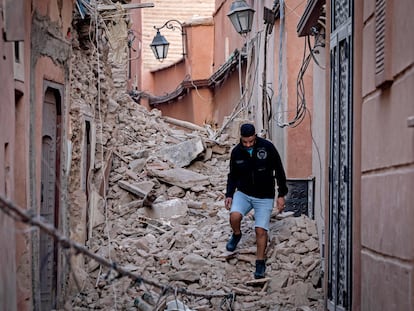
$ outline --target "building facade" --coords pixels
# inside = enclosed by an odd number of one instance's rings
[[[3,197],[16,204],[34,217],[41,217],[63,232],[67,232],[65,194],[66,183],[64,170],[67,157],[67,102],[70,56],[70,37],[73,3],[69,1],[4,1],[0,4],[3,35],[0,41],[2,57],[0,74],[2,100],[0,118],[2,148],[0,152],[1,171],[0,176],[0,192]],[[5,310],[42,310],[55,308],[62,294],[65,275],[65,259],[52,238],[36,229],[32,230],[1,212],[0,217],[2,225],[1,244],[7,251],[2,253],[0,262],[4,263],[0,284],[0,309]]]
[[[413,226],[412,189],[414,185],[414,149],[412,89],[414,39],[405,35],[413,26],[412,18],[414,4],[409,1],[309,1],[298,25],[298,36],[312,36],[316,41],[318,31],[322,30],[316,22],[326,4],[326,45],[324,52],[315,56],[320,66],[314,68],[314,100],[322,98],[321,104],[315,104],[313,118],[318,121],[313,128],[315,139],[322,147],[322,192],[326,194],[324,202],[325,230],[324,234],[325,258],[326,305],[328,310],[413,310],[413,250],[414,244],[409,240]],[[326,68],[325,74],[321,72],[320,67]],[[318,171],[318,166],[314,165],[313,171]]]

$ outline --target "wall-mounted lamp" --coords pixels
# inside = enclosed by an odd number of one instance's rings
[[[255,10],[250,7],[244,0],[236,0],[231,4],[230,11],[227,15],[230,19],[234,27],[238,33],[242,35],[247,33],[251,31],[252,24],[253,20],[253,17]]]
[[[156,35],[153,40],[150,46],[156,58],[161,61],[167,57],[169,42],[165,38],[160,32],[161,29],[165,27],[168,29],[174,30],[177,28],[181,30],[182,40],[182,45],[183,53],[182,51],[183,58],[186,54],[186,43],[185,41],[186,33],[182,23],[174,19],[170,19],[166,23],[160,27],[153,26],[157,31]],[[172,25],[173,22],[179,25]]]

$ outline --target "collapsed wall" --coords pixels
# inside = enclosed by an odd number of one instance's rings
[[[69,211],[70,238],[83,244],[87,244],[88,236],[88,213],[91,195],[99,185],[99,182],[102,178],[103,164],[108,152],[117,141],[116,133],[112,133],[115,127],[116,109],[118,105],[115,99],[124,87],[119,81],[125,81],[125,68],[127,59],[126,54],[120,57],[121,49],[116,55],[117,62],[114,66],[114,55],[111,50],[111,46],[103,26],[104,21],[99,21],[97,27],[92,16],[82,18],[76,10],[74,14],[73,25],[74,30],[72,41],[72,59],[70,97],[70,124],[71,158],[68,182],[69,202],[70,206]],[[82,269],[84,263],[82,258],[76,258],[72,265],[75,269]],[[127,28],[124,20],[120,22],[120,27]],[[69,287],[73,287],[72,283]]]

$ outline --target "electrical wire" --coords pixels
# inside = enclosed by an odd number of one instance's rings
[[[308,111],[306,103],[306,96],[304,78],[306,71],[311,60],[314,60],[319,67],[324,70],[325,68],[318,63],[316,58],[314,54],[315,50],[320,47],[325,47],[324,42],[320,41],[320,39],[323,35],[316,37],[315,44],[312,48],[309,36],[306,37],[304,43],[304,48],[302,62],[301,66],[299,70],[296,82],[296,106],[295,115],[292,120],[287,122],[283,123],[279,121],[278,124],[279,127],[289,127],[294,128],[298,126],[304,119]],[[279,109],[282,104],[281,100],[282,88],[282,83],[279,75],[279,84],[278,105]],[[277,113],[280,119],[284,113],[291,112],[289,111],[281,111],[281,109]],[[281,68],[282,64],[282,60],[280,60],[279,65]],[[283,71],[280,67],[279,72],[280,73]],[[279,50],[279,55],[283,54]],[[309,49],[308,55],[307,53],[307,49]]]
[[[325,70],[325,67],[321,66],[316,58],[314,54],[317,48],[319,47],[323,47],[325,46],[324,43],[318,41],[319,36],[315,37],[315,44],[312,48],[311,46],[310,39],[310,35],[306,36],[308,47],[313,60],[317,66],[321,68],[323,70]]]
[[[212,100],[210,100],[201,95],[198,89],[198,86],[195,84],[193,79],[192,79],[190,74],[187,74],[184,78],[180,85],[184,82],[189,81],[192,86],[195,90],[198,97],[203,101],[207,103],[208,103]]]

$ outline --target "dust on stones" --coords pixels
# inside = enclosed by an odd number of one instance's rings
[[[232,310],[323,310],[323,295],[321,287],[321,261],[315,222],[305,216],[280,219],[272,217],[270,225],[266,276],[269,280],[259,286],[249,285],[253,277],[256,250],[253,217],[243,219],[243,236],[235,255],[225,252],[225,245],[231,233],[228,221],[228,211],[223,208],[230,149],[237,143],[236,133],[241,120],[236,120],[217,138],[213,138],[211,127],[200,128],[166,118],[157,110],[148,111],[133,101],[125,92],[124,63],[111,64],[111,54],[103,48],[99,64],[90,50],[76,49],[76,38],[74,38],[73,67],[70,117],[72,128],[72,166],[70,170],[71,237],[80,241],[84,240],[92,252],[158,284],[203,293],[235,293]],[[66,304],[68,310],[100,309],[107,310],[225,310],[230,302],[219,298],[210,299],[183,295],[163,296],[159,288],[143,283],[134,285],[128,277],[117,278],[115,273],[86,257],[84,261],[77,259],[72,266],[79,288]],[[90,176],[88,231],[82,234],[81,226],[86,199],[79,190],[80,184],[83,128],[81,115],[90,116],[92,123],[96,125],[96,152]],[[93,83],[97,73],[94,68],[99,68],[102,84]],[[98,92],[102,105],[96,105]],[[117,55],[116,59],[128,59]]]
[[[228,222],[228,213],[223,204],[229,160],[229,152],[238,139],[224,134],[216,140],[209,139],[206,131],[193,131],[166,123],[158,110],[149,112],[129,99],[116,104],[117,121],[113,126],[116,136],[111,155],[101,167],[109,167],[105,185],[106,192],[100,194],[99,189],[93,190],[94,204],[91,204],[89,247],[93,252],[161,285],[187,289],[192,292],[209,293],[235,293],[233,310],[295,310],[299,307],[307,307],[313,310],[323,309],[323,294],[321,288],[320,258],[317,232],[314,221],[305,216],[280,219],[272,218],[270,228],[266,277],[270,280],[259,286],[250,286],[255,260],[254,217],[246,217],[243,223],[243,237],[235,255],[229,255],[224,249],[231,232]],[[174,296],[163,297],[160,289],[153,286],[132,284],[127,277],[118,279],[107,269],[100,266],[92,260],[86,260],[84,271],[79,273],[82,285],[82,295],[78,295],[71,303],[73,309],[92,308],[107,309],[117,305],[119,309],[166,310],[169,302],[175,300]],[[176,299],[192,310],[217,310],[223,299],[210,299],[179,295]]]

